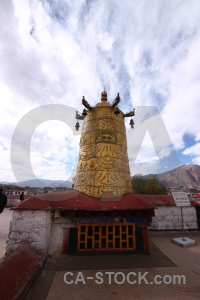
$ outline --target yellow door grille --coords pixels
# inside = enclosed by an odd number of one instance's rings
[[[91,251],[98,251],[129,250],[136,250],[135,229],[135,224],[131,223],[108,223],[104,224],[98,223],[100,224],[78,224],[78,252]]]

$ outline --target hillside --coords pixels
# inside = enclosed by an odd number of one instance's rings
[[[45,187],[49,187],[56,188],[54,187],[64,186],[71,187],[72,185],[73,184],[69,181],[56,180],[40,179],[32,179],[34,180],[30,180],[19,182],[0,182],[0,186],[2,184],[12,185],[16,185],[20,187],[26,187],[24,186],[35,187],[43,188]]]
[[[200,186],[200,166],[191,164],[189,165],[183,165],[179,167],[163,173],[159,174],[151,174],[157,177],[159,181],[163,182],[166,185],[172,187],[178,187],[182,186],[187,187],[191,187]],[[148,177],[151,175],[147,175],[143,177]]]

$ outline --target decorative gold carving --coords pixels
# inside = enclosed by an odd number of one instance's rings
[[[82,103],[86,108],[90,110],[91,108],[92,110],[92,108],[87,101],[83,95],[82,99]]]
[[[96,145],[96,153],[97,157],[106,157],[104,156],[116,158],[119,157],[119,146],[118,146],[114,144],[113,145],[111,144],[104,143],[100,143]]]
[[[115,143],[116,141],[116,134],[114,132],[107,130],[101,130],[103,131],[99,131],[97,132],[96,143]]]
[[[83,132],[82,130],[83,133],[90,132],[90,131],[94,132],[95,129],[96,131],[96,121],[94,120],[90,120],[92,121],[85,122],[83,128]]]
[[[83,160],[91,158],[95,156],[95,145],[93,144],[88,144],[90,145],[85,145],[81,147],[79,156],[79,160]]]
[[[100,198],[104,197],[107,198],[120,196],[132,192],[130,172],[128,160],[126,136],[123,113],[117,114],[119,115],[114,114],[114,109],[107,100],[107,95],[105,91],[102,96],[102,101],[90,110],[85,118],[80,143],[80,147],[79,162],[77,168],[77,173],[75,179],[75,184],[74,188],[79,191],[92,196]]]
[[[135,115],[135,107],[133,110],[128,113],[124,114],[124,117],[131,117]]]
[[[110,119],[102,119],[98,122],[97,127],[98,129],[109,130],[115,130],[115,122],[113,123],[112,121],[114,120]]]
[[[127,143],[126,136],[120,132],[117,132],[117,141],[119,141],[120,145],[127,148]]]
[[[124,172],[126,175],[129,171],[129,165],[127,161],[125,163],[124,160],[120,159],[116,159],[113,164],[113,170],[119,172]]]
[[[94,144],[95,138],[94,132],[87,132],[83,134],[82,133],[80,141],[80,145],[85,145]]]
[[[114,120],[113,117],[111,118],[111,114],[112,112],[114,115],[113,110],[110,106],[107,107],[98,107],[96,110],[96,119],[103,119],[110,118],[112,119],[110,120]]]

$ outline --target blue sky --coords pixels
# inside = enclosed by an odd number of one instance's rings
[[[126,120],[131,174],[141,173],[146,174],[166,171],[181,164],[200,164],[200,120],[199,116],[200,96],[200,1],[196,0],[140,0],[128,0],[123,2],[120,0],[78,1],[12,0],[0,0],[0,102],[1,106],[0,139],[1,160],[0,169],[0,181],[16,181],[11,162],[11,142],[16,126],[25,115],[39,106],[54,104],[63,104],[82,112],[81,101],[83,94],[92,106],[100,101],[100,95],[104,88],[108,91],[108,99],[111,103],[119,91],[121,98],[120,109],[127,112],[136,107],[136,127],[131,133],[128,124],[129,120]],[[33,172],[37,178],[67,180],[75,169],[78,157],[80,135],[75,135],[68,125],[58,120],[43,121],[35,130],[31,138],[30,155]],[[145,134],[142,141],[138,142],[140,134],[148,122],[152,122],[152,131]],[[141,107],[145,107],[152,111],[156,107],[158,113],[141,118],[142,112]],[[23,155],[18,156],[18,166],[23,159]],[[24,173],[24,180],[28,179]]]

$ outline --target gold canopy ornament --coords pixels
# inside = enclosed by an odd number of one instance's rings
[[[107,92],[103,91],[101,94],[101,102],[92,108],[84,98],[83,105],[88,108],[87,113],[84,117],[84,122],[81,135],[80,144],[79,160],[74,185],[74,189],[91,196],[99,198],[109,198],[118,197],[132,192],[130,171],[127,150],[127,144],[124,120],[125,115],[122,111],[118,109],[118,114],[115,113],[116,109],[115,105],[120,102],[119,93],[111,105],[107,100]]]

